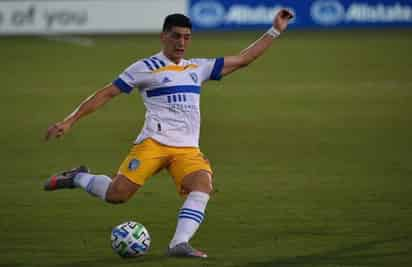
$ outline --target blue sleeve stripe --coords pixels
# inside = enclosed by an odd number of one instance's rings
[[[152,62],[156,69],[160,68],[160,67],[157,62],[153,59],[150,59],[151,63]]]
[[[166,66],[165,62],[156,57],[151,57],[154,59],[158,61],[163,67]]]
[[[177,86],[165,87],[161,87],[150,90],[146,92],[148,98],[149,97],[153,97],[165,95],[169,95],[179,93],[191,93],[200,94],[200,86],[184,85],[186,86]]]
[[[222,57],[220,58],[216,58],[215,63],[213,69],[211,73],[210,80],[220,80],[221,78],[221,74],[224,64],[224,58]]]
[[[130,86],[120,78],[118,78],[111,83],[113,84],[120,89],[120,91],[124,92],[125,93],[130,93],[133,89],[134,88]]]
[[[143,60],[143,61],[150,70],[153,71],[153,68],[147,60]]]

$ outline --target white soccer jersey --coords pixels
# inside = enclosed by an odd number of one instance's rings
[[[145,121],[143,128],[134,143],[139,143],[150,137],[163,144],[171,146],[184,147],[199,147],[200,119],[200,98],[201,86],[204,81],[211,80],[219,80],[224,63],[223,58],[209,59],[194,59],[186,60],[182,59],[178,65],[169,60],[162,52],[161,52],[149,58],[140,60],[127,68],[113,83],[122,91],[126,93],[130,93],[134,87],[138,87],[146,108]]]

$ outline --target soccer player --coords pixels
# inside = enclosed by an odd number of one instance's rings
[[[204,219],[206,206],[212,189],[212,168],[199,149],[199,140],[200,121],[199,100],[202,83],[208,80],[218,80],[222,77],[248,65],[265,52],[276,38],[284,31],[293,15],[290,11],[283,9],[278,12],[273,21],[273,26],[257,40],[237,55],[211,59],[184,59],[184,55],[191,41],[192,28],[190,19],[182,14],[172,14],[165,18],[161,35],[162,50],[157,54],[137,61],[126,69],[110,84],[99,90],[85,100],[69,115],[63,120],[52,125],[47,131],[46,139],[63,136],[81,118],[93,112],[115,97],[123,93],[129,94],[134,88],[138,88],[146,108],[145,123],[129,153],[121,164],[117,173],[113,178],[103,175],[92,174],[83,166],[51,176],[45,183],[45,190],[52,190],[81,187],[90,194],[110,203],[124,203],[152,176],[160,170],[166,168],[175,181],[178,192],[186,198],[179,212],[175,233],[168,247],[168,256],[174,256],[207,258],[206,254],[190,246],[189,241],[195,233]]]

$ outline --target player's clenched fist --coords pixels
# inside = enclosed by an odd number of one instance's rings
[[[294,16],[292,12],[286,9],[281,9],[276,15],[273,21],[273,27],[280,32],[283,32],[287,27],[289,22]]]
[[[46,134],[45,139],[48,140],[55,137],[58,138],[65,134],[71,127],[71,123],[67,121],[62,121],[64,122],[59,122],[53,125],[48,128]]]

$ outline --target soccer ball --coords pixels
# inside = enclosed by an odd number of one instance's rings
[[[147,253],[150,247],[151,240],[148,232],[146,228],[142,224],[133,221],[129,221],[114,227],[111,233],[111,244],[112,248],[116,253],[122,257],[134,257],[143,255]]]

